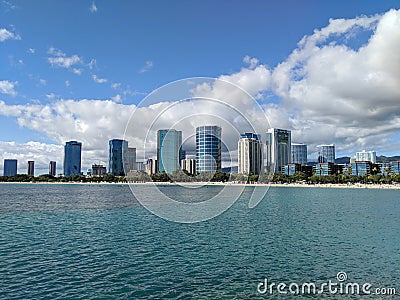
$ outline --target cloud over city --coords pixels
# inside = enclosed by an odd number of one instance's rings
[[[247,92],[252,97],[247,97],[238,89],[229,89],[225,84],[197,85],[192,86],[192,96],[216,99],[224,99],[235,108],[251,116],[257,130],[263,138],[268,126],[292,129],[292,141],[307,143],[311,154],[319,143],[336,143],[339,154],[350,155],[366,147],[379,152],[391,149],[399,150],[400,146],[392,136],[400,133],[400,25],[400,10],[391,10],[381,15],[366,16],[349,19],[331,19],[326,27],[315,29],[311,35],[304,36],[286,59],[273,67],[269,67],[258,58],[247,56],[243,58],[244,67],[236,72],[219,76],[221,82],[230,82]],[[175,124],[178,129],[185,130],[187,135],[193,134],[193,129],[200,122],[217,122],[217,117],[225,119],[227,123],[240,124],[240,118],[229,109],[225,111],[211,102],[198,104],[189,101],[173,108],[174,103],[179,99],[165,98],[156,103],[140,106],[121,104],[121,97],[118,93],[113,99],[59,99],[46,104],[9,104],[0,100],[0,115],[14,117],[21,127],[44,133],[55,144],[48,146],[58,150],[68,140],[77,140],[83,142],[84,155],[87,159],[86,166],[99,160],[106,163],[108,142],[112,138],[122,138],[131,114],[137,112],[137,131],[131,131],[128,137],[131,145],[139,148],[144,134],[143,125],[158,117],[157,126],[167,128]],[[50,47],[48,61],[53,66],[78,71],[84,62],[77,54],[69,56],[57,49]],[[15,94],[14,83],[9,81],[0,81],[0,92],[4,94]],[[230,140],[232,152],[237,141],[237,131],[224,128],[226,140]],[[351,41],[361,33],[369,33],[369,38],[355,46]],[[209,113],[214,110],[216,117],[188,118],[186,117]],[[3,153],[12,154],[8,144],[0,143]],[[28,147],[21,147],[22,155],[26,161],[29,156]],[[149,60],[140,72],[146,72],[152,68],[153,63]],[[93,80],[102,84],[107,80],[93,75]],[[62,150],[53,159],[62,162]],[[29,147],[40,149],[44,145],[32,143]],[[252,96],[264,111],[255,108]],[[148,142],[155,147],[156,139],[154,135]],[[113,88],[117,89],[120,84],[112,83]],[[179,119],[184,121],[175,123]]]

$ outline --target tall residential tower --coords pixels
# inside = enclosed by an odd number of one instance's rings
[[[196,172],[200,173],[203,172],[213,172],[221,170],[221,127],[217,126],[200,126],[196,128]]]
[[[124,168],[124,161],[127,157],[128,146],[128,142],[124,140],[116,139],[114,139],[109,141],[109,173],[114,176],[121,176],[125,175]]]
[[[282,129],[272,128],[268,130],[266,136],[266,152],[267,170],[272,173],[281,173],[282,167],[290,163],[291,159],[291,131]]]
[[[262,144],[259,135],[252,133],[244,133],[243,135],[242,133],[238,142],[238,174],[260,174],[262,171],[263,162],[262,155]]]
[[[178,131],[174,129],[166,129],[164,130],[158,130],[157,135],[157,156],[158,172],[162,173],[163,172],[170,174],[175,171],[180,169],[180,165],[182,154],[182,131]]]
[[[66,144],[64,148],[64,177],[68,177],[72,175],[77,175],[81,174],[81,159],[82,143],[75,141],[68,141],[70,142],[66,142]]]

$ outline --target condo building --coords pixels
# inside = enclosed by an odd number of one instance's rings
[[[163,172],[170,174],[175,171],[180,169],[180,165],[182,154],[182,131],[178,131],[174,129],[165,129],[163,130],[158,130],[157,135],[157,154],[158,172],[162,173]]]
[[[335,163],[335,145],[333,144],[329,144],[331,145],[321,145],[317,146],[318,152],[318,163]]]
[[[128,142],[124,140],[118,139],[114,139],[109,141],[109,173],[114,176],[121,176],[125,175],[124,166],[124,158],[126,157],[128,150]]]
[[[252,133],[244,133],[243,135],[242,133],[238,142],[238,174],[261,174],[262,170],[263,163],[262,150],[262,144],[259,135]]]
[[[266,136],[266,155],[267,171],[273,173],[279,173],[282,171],[282,167],[290,163],[291,159],[291,131],[282,129],[272,128],[268,130]]]
[[[75,141],[68,141],[70,142],[66,142],[66,144],[64,148],[64,177],[68,177],[72,175],[77,175],[81,174],[81,159],[82,143]]]
[[[196,127],[196,173],[207,172],[213,172],[221,170],[221,152],[222,148],[221,137],[221,132],[222,130],[220,126],[210,125],[203,126]]]

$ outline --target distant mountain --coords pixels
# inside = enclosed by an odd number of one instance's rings
[[[396,161],[400,160],[400,156],[393,156],[389,157],[383,156],[377,156],[377,162],[383,162],[381,163],[387,162]]]
[[[339,157],[341,158],[336,158],[335,161],[336,164],[349,164],[350,162],[350,157]]]

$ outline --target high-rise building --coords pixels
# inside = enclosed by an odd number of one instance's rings
[[[221,127],[217,126],[201,126],[196,128],[196,172],[200,173],[203,172],[213,172],[221,170],[221,153],[222,149],[221,136]]]
[[[272,128],[268,130],[266,136],[266,151],[267,171],[274,173],[282,173],[282,167],[290,163],[291,159],[291,131],[282,129]]]
[[[34,161],[28,161],[28,169],[27,174],[31,176],[34,176]]]
[[[3,176],[13,176],[17,175],[17,160],[15,159],[4,159],[4,165]]]
[[[302,144],[292,143],[291,146],[291,163],[294,164],[306,165],[307,163],[307,146],[306,144]]]
[[[158,173],[157,162],[157,160],[155,159],[148,159],[146,163],[147,174],[150,175],[152,175]]]
[[[376,152],[374,151],[367,151],[363,150],[360,152],[356,152],[356,161],[368,161],[374,163],[376,163]]]
[[[56,175],[56,161],[50,161],[49,166],[49,175],[54,176]]]
[[[109,173],[114,176],[121,176],[125,175],[124,168],[124,159],[126,160],[128,149],[128,142],[124,140],[116,139],[114,139],[109,141]],[[128,166],[126,161],[126,167]]]
[[[320,163],[324,163],[328,162],[331,163],[335,163],[335,145],[333,144],[329,144],[331,145],[321,145],[317,146],[318,152],[318,162]]]
[[[64,177],[68,177],[72,175],[77,175],[81,174],[81,159],[82,143],[75,141],[68,141],[70,142],[66,142],[66,144],[64,148]]]
[[[158,170],[160,173],[165,172],[169,174],[175,171],[180,169],[180,163],[182,155],[182,131],[178,131],[174,129],[167,129],[165,130],[158,130],[157,135],[157,154]]]
[[[396,161],[391,162],[391,170],[393,173],[398,175],[399,173],[400,175],[400,160]]]
[[[259,135],[252,133],[244,133],[243,135],[242,133],[238,142],[238,174],[261,174],[263,166],[262,149],[262,144]]]
[[[91,169],[90,172],[91,170],[91,175],[96,176],[101,176],[106,174],[106,167],[102,165],[93,164]]]
[[[196,163],[195,159],[191,159],[187,158],[181,161],[181,166],[182,170],[186,170],[188,173],[193,175],[196,174]]]
[[[133,170],[137,170],[136,161],[136,148],[129,148],[129,146],[126,155],[126,160],[125,158],[126,164],[126,172],[133,171]]]
[[[136,162],[136,168],[138,169],[135,169],[139,172],[145,172],[146,170],[146,166],[144,162]]]

